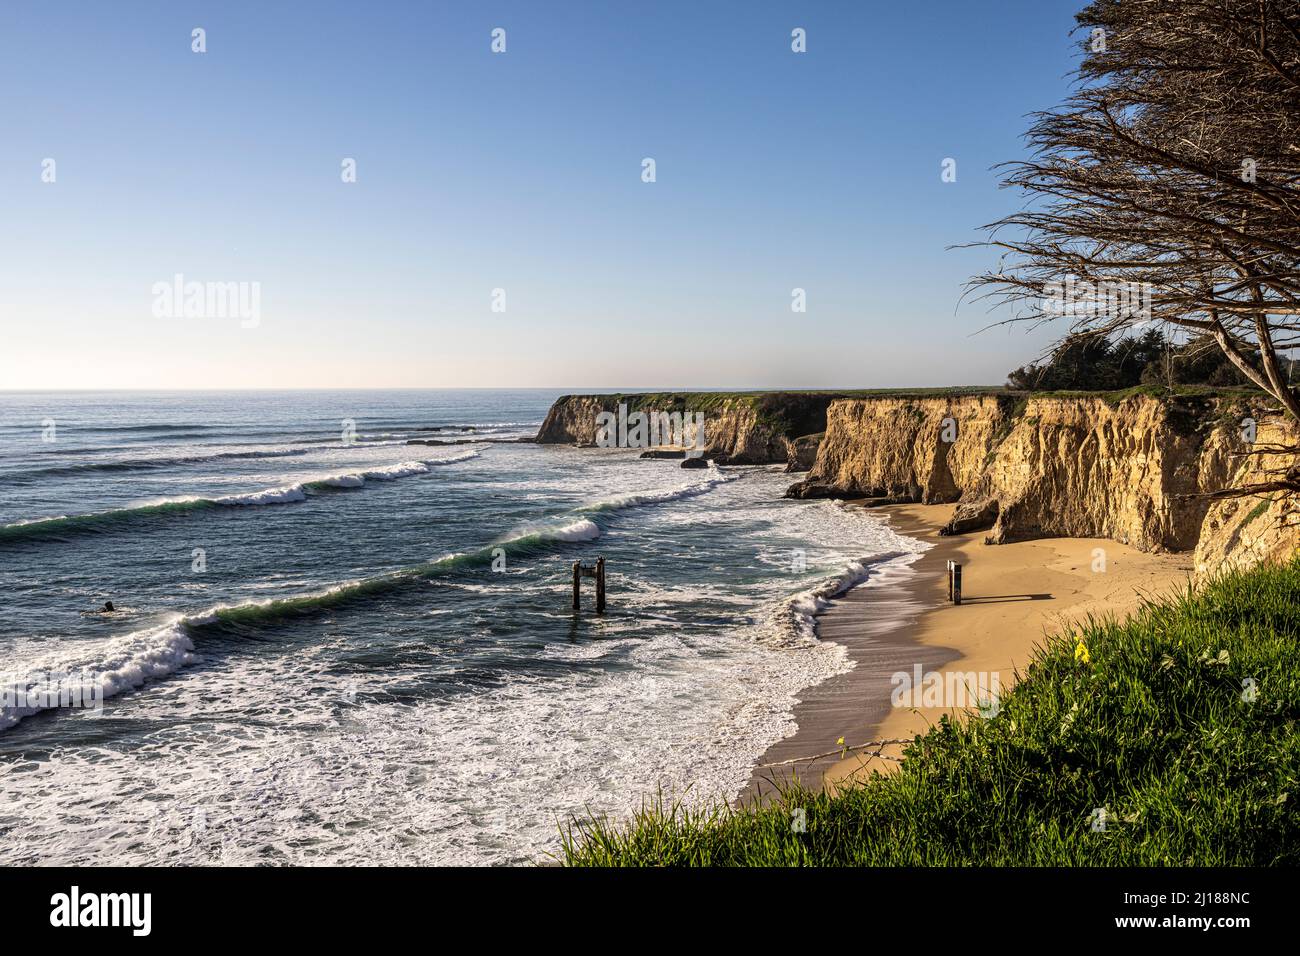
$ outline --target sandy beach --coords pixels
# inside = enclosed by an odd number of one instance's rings
[[[851,590],[819,617],[819,637],[844,645],[856,667],[804,692],[795,713],[798,732],[767,750],[740,800],[747,801],[772,793],[774,782],[796,776],[808,786],[831,785],[896,768],[896,762],[860,754],[834,755],[806,761],[797,759],[836,751],[840,737],[848,746],[879,739],[909,738],[936,722],[944,712],[961,708],[892,706],[893,673],[915,671],[996,673],[1005,692],[1044,637],[1090,615],[1125,616],[1146,598],[1184,587],[1192,570],[1191,554],[1147,554],[1106,539],[1053,538],[999,545],[984,545],[984,531],[942,538],[936,532],[950,517],[953,506],[909,504],[875,509],[874,513],[887,515],[895,530],[933,545],[910,568]],[[963,605],[946,602],[946,562],[953,559],[963,565]],[[1097,549],[1104,551],[1104,570],[1094,570]],[[883,748],[883,757],[898,756],[901,744]]]

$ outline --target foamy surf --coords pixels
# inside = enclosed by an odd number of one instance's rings
[[[184,620],[179,618],[163,625],[109,640],[91,650],[77,647],[76,651],[29,662],[18,668],[0,674],[0,733],[14,726],[24,718],[44,710],[67,706],[69,701],[99,701],[140,686],[150,679],[164,676],[194,661],[194,647]]]
[[[599,512],[619,510],[643,505],[662,504],[703,494],[718,486],[735,480],[741,476],[737,474],[724,472],[713,462],[709,462],[709,473],[703,480],[696,482],[687,482],[666,490],[629,493],[605,499],[583,506],[582,511],[589,512]]]
[[[777,637],[778,643],[793,646],[818,640],[816,617],[830,607],[834,599],[842,596],[852,589],[868,581],[882,565],[895,559],[918,556],[915,552],[894,551],[862,558],[849,564],[839,573],[825,578],[810,588],[801,591],[782,601],[771,617],[776,626],[771,630]]]
[[[164,676],[194,660],[192,636],[207,628],[229,625],[266,626],[279,620],[311,614],[368,596],[388,592],[460,568],[491,563],[498,548],[506,547],[517,555],[535,553],[555,544],[585,543],[599,538],[603,531],[592,518],[572,514],[553,521],[519,528],[475,551],[449,554],[428,562],[369,577],[350,580],[298,595],[214,606],[202,612],[181,616],[163,628],[129,635],[107,645],[106,660],[83,662],[78,667],[104,673],[104,698],[138,686],[151,678]],[[739,476],[718,473],[702,482],[685,484],[666,491],[633,493],[585,507],[578,512],[601,512],[692,497]],[[377,470],[313,480],[317,482],[372,478],[387,480],[427,471],[430,465],[448,464],[477,456],[477,450],[433,462],[407,462]],[[213,504],[260,504],[294,500],[305,493],[305,483],[232,498],[210,500]],[[22,717],[46,708],[15,708],[0,712],[0,732],[18,723]]]

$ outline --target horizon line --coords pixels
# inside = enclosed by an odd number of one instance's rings
[[[571,391],[615,393],[704,391],[717,392],[782,392],[885,391],[957,389],[1006,389],[1006,384],[953,384],[947,385],[870,386],[698,386],[685,385],[665,386],[519,386],[507,385],[477,386],[219,386],[207,387],[62,387],[40,388],[0,388],[0,394],[75,392],[87,393],[104,392],[166,393],[203,392],[292,392],[325,391]]]

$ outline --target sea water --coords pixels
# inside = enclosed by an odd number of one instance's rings
[[[922,545],[830,502],[783,500],[790,478],[780,466],[684,468],[625,449],[583,449],[507,441],[535,434],[555,391],[405,391],[165,393],[0,393],[0,679],[7,688],[93,681],[99,706],[13,696],[0,705],[0,849],[7,864],[470,864],[540,862],[557,849],[559,826],[576,814],[625,815],[656,795],[699,802],[735,797],[766,747],[795,731],[792,711],[802,691],[849,666],[843,648],[817,640],[814,615],[833,594],[917,553]],[[571,610],[572,563],[607,559],[609,610],[597,617],[591,589],[579,614]]]

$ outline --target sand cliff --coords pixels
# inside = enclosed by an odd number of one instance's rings
[[[1282,504],[1263,497],[1212,502],[1205,494],[1253,478],[1274,459],[1245,456],[1244,419],[1257,420],[1259,444],[1284,439],[1289,431],[1263,408],[1259,398],[1242,393],[1150,394],[1019,394],[986,389],[983,393],[842,394],[830,393],[678,393],[651,395],[565,396],[553,406],[537,438],[542,442],[594,443],[597,414],[625,405],[629,410],[700,411],[707,417],[705,456],[727,464],[787,463],[792,470],[811,469],[806,479],[791,487],[790,497],[865,497],[887,502],[958,503],[950,531],[987,530],[990,544],[1049,537],[1109,538],[1143,551],[1195,551],[1198,576],[1220,567],[1291,555],[1300,543],[1300,532],[1280,522]]]
[[[830,405],[827,433],[808,479],[791,489],[792,495],[862,495],[926,503],[959,502],[949,531],[987,530],[990,544],[1049,537],[1108,538],[1144,551],[1196,551],[1199,576],[1224,566],[1290,555],[1300,542],[1295,529],[1280,525],[1281,503],[1262,498],[1213,501],[1206,494],[1257,478],[1263,459],[1247,456],[1247,418],[1257,422],[1256,447],[1285,438],[1286,429],[1255,400],[1241,395],[1158,396],[1137,392],[1125,395],[1011,395],[903,400],[850,398]]]

